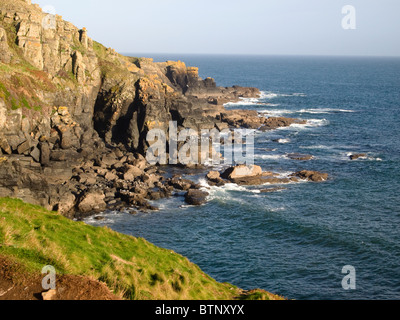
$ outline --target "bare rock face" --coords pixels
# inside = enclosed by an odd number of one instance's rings
[[[7,64],[8,63],[11,61],[11,55],[9,51],[7,36],[6,31],[0,25],[0,62]]]

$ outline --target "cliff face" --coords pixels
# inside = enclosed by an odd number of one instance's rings
[[[179,128],[210,129],[221,125],[220,114],[224,112],[223,103],[243,97],[256,97],[259,93],[258,89],[237,87],[227,88],[217,87],[213,78],[199,79],[197,68],[187,66],[182,62],[153,63],[152,59],[125,57],[89,38],[86,29],[79,29],[59,16],[47,14],[29,0],[0,0],[0,196],[15,196],[32,203],[54,208],[65,191],[61,186],[72,177],[71,168],[85,161],[96,159],[110,150],[117,147],[124,152],[145,152],[148,147],[145,137],[148,130],[157,127],[167,130],[169,120],[178,120]]]

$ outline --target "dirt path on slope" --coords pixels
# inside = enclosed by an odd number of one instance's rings
[[[42,287],[41,283],[44,275],[37,273],[27,273],[21,265],[8,258],[0,256],[0,300],[43,300],[42,293],[46,292]],[[117,296],[112,293],[105,284],[95,280],[90,279],[86,277],[69,275],[60,275],[56,277],[56,291],[52,300],[121,300]]]

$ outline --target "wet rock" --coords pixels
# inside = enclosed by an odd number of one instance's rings
[[[209,193],[207,192],[195,189],[190,189],[185,195],[185,200],[187,204],[198,206],[206,203],[207,202],[207,198],[209,195]]]
[[[360,158],[364,158],[368,155],[364,153],[359,153],[361,154],[353,154],[349,156],[351,160],[356,160]]]
[[[296,153],[290,153],[292,154],[287,154],[287,157],[292,160],[304,161],[308,161],[313,159],[314,157],[312,155],[308,155]]]
[[[315,182],[320,182],[328,180],[329,174],[325,173],[321,173],[316,171],[312,171],[304,170],[291,175],[294,177],[297,177],[304,180],[307,180]]]
[[[270,117],[265,120],[263,126],[259,129],[262,131],[266,131],[276,129],[282,127],[287,127],[292,125],[293,124],[306,124],[307,122],[308,121],[291,118],[279,117]]]
[[[168,184],[178,190],[181,190],[186,191],[194,187],[195,184],[191,181],[187,179],[184,179],[176,177],[171,179],[168,182]]]
[[[217,186],[222,186],[226,184],[226,181],[222,179],[219,172],[215,171],[212,171],[208,173],[206,177],[210,185]]]

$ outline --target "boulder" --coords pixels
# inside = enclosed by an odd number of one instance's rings
[[[27,140],[25,141],[18,146],[17,150],[18,154],[24,154],[24,153],[29,151],[31,147],[31,145],[30,141]]]
[[[106,173],[105,178],[106,180],[114,182],[114,181],[118,180],[118,176],[112,172],[110,171]]]
[[[30,156],[35,160],[33,161],[40,162],[40,157],[41,153],[39,149],[36,147],[34,147],[30,153]]]
[[[208,173],[206,177],[210,185],[217,186],[222,186],[226,184],[226,181],[222,179],[219,172],[215,171],[212,171]]]
[[[3,150],[3,152],[9,155],[12,154],[12,151],[10,146],[6,138],[2,136],[0,136],[0,150]]]
[[[206,175],[208,176],[206,176],[208,180],[213,181],[217,180],[221,178],[220,175],[221,174],[217,171],[211,171]]]
[[[40,162],[42,166],[46,166],[49,164],[50,160],[50,153],[51,153],[49,144],[46,142],[44,142],[39,144],[40,154]]]
[[[68,192],[63,194],[58,204],[57,205],[57,210],[61,215],[66,216],[70,214],[74,209],[76,202],[76,197],[70,192]]]
[[[78,209],[80,213],[86,213],[101,212],[105,210],[106,208],[105,197],[104,193],[100,190],[91,190],[86,193],[83,196],[80,200],[78,205]]]
[[[174,187],[175,189],[180,190],[187,191],[192,188],[193,188],[195,184],[191,181],[186,179],[184,179],[177,177],[175,177],[169,180],[169,185]]]
[[[282,127],[287,127],[292,125],[293,124],[306,124],[307,122],[308,121],[291,118],[279,117],[270,117],[265,120],[263,126],[259,129],[262,131],[266,131],[276,129]]]
[[[221,176],[221,177],[225,179],[232,180],[244,178],[261,176],[262,174],[262,169],[260,166],[254,165],[249,166],[245,165],[238,165],[240,166],[231,167],[226,170]]]
[[[189,205],[194,205],[198,206],[203,204],[207,202],[207,198],[209,195],[209,193],[207,192],[196,189],[190,189],[185,195],[185,199],[186,203],[191,204]]]

